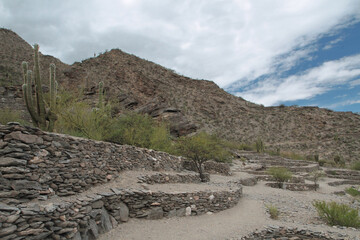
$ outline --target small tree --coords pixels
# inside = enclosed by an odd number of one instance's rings
[[[278,184],[278,187],[281,188],[283,187],[283,183],[291,179],[292,177],[292,173],[288,170],[286,168],[280,167],[270,167],[267,172],[271,175]]]
[[[203,171],[203,164],[207,161],[212,159],[215,160],[221,160],[225,159],[229,157],[229,153],[227,149],[221,144],[221,140],[214,136],[215,135],[210,135],[204,132],[198,134],[190,137],[181,137],[178,141],[176,145],[177,153],[192,160],[200,176],[201,181],[205,181],[205,177]]]
[[[314,183],[314,188],[315,192],[317,189],[318,184],[317,186],[317,184],[319,180],[323,178],[326,175],[321,171],[314,171],[310,173],[310,178]]]

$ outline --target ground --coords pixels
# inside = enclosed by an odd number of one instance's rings
[[[329,182],[339,181],[342,179],[325,178],[319,182],[320,188],[316,191],[294,191],[272,188],[265,185],[265,182],[260,181],[254,186],[244,186],[243,191],[243,196],[237,205],[230,209],[214,214],[206,214],[199,216],[166,218],[158,220],[153,220],[131,219],[127,223],[121,224],[116,228],[111,231],[100,236],[99,240],[117,240],[124,239],[128,240],[147,239],[166,240],[170,239],[174,240],[193,239],[212,239],[216,240],[225,239],[234,240],[257,230],[261,230],[269,226],[278,227],[276,226],[296,227],[300,229],[306,229],[318,232],[327,232],[331,235],[339,236],[343,235],[347,235],[349,239],[357,239],[360,235],[360,231],[352,228],[336,227],[328,226],[319,218],[315,209],[312,205],[313,200],[319,200],[334,201],[351,204],[354,200],[350,195],[339,195],[334,193],[342,191],[351,185],[329,186]],[[194,184],[157,184],[144,186],[151,190],[174,191],[189,191],[203,189],[211,189],[215,190],[225,186],[225,181],[232,181],[249,177],[248,173],[239,172],[234,172],[232,176],[211,175],[211,181],[208,183]],[[144,187],[130,179],[142,173],[143,172],[128,172],[122,177],[122,181],[114,182],[110,184],[120,184],[126,186],[131,183],[133,187]],[[278,220],[271,219],[265,207],[266,204],[271,204],[277,207],[280,212],[280,216]],[[239,161],[231,168],[239,169],[236,164],[240,165],[243,164]]]

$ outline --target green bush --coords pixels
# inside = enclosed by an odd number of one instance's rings
[[[168,124],[156,122],[153,118],[147,115],[137,114],[139,113],[130,112],[120,117],[113,122],[112,130],[106,138],[107,141],[113,142],[121,144],[126,144],[163,151],[170,152],[172,144],[169,129],[167,125]]]
[[[8,122],[18,122],[24,125],[25,125],[29,124],[24,120],[21,117],[21,113],[18,111],[7,108],[3,108],[5,109],[0,109],[1,114],[0,115],[0,124],[6,125]]]
[[[177,154],[188,158],[193,161],[199,173],[201,180],[205,182],[205,176],[204,176],[202,167],[204,162],[209,161],[207,160],[226,161],[230,155],[228,149],[223,147],[223,143],[220,139],[213,135],[210,135],[204,132],[198,134],[190,137],[183,137],[179,138],[175,145]]]
[[[278,209],[277,207],[270,204],[271,205],[265,205],[270,215],[270,218],[273,219],[278,219],[279,215],[280,214]]]
[[[354,163],[353,164],[351,167],[351,169],[355,170],[360,171],[360,161],[358,161]]]
[[[355,197],[360,196],[360,191],[354,188],[354,187],[350,187],[346,189],[345,188],[346,193],[347,193],[352,196]]]
[[[262,140],[261,139],[257,139],[256,144],[255,142],[256,147],[256,151],[259,153],[263,153],[264,151],[264,144]]]
[[[354,209],[349,206],[345,204],[339,204],[335,202],[315,201],[314,200],[313,205],[316,209],[320,217],[326,221],[329,225],[338,225],[342,226],[359,228],[360,226],[360,218],[357,209]]]
[[[292,173],[288,170],[286,168],[280,167],[272,167],[267,170],[267,172],[270,176],[271,175],[278,184],[279,188],[282,188],[284,182],[285,182],[291,179],[292,177]]]
[[[94,108],[89,104],[81,99],[80,97],[73,93],[64,92],[59,95],[56,111],[58,119],[55,125],[55,131],[75,136],[84,137],[96,140],[104,140],[111,131],[113,120],[111,116],[111,109],[109,105],[102,108]]]

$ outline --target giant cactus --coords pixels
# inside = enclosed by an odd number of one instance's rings
[[[34,83],[32,78],[32,71],[28,69],[28,63],[24,62],[22,63],[24,79],[24,83],[22,87],[26,106],[29,112],[32,119],[34,125],[44,130],[53,131],[55,122],[57,118],[56,114],[54,113],[56,101],[56,86],[57,84],[55,80],[55,64],[50,64],[50,103],[51,104],[47,105],[44,99],[40,74],[39,59],[39,47],[36,43],[34,46]],[[33,88],[32,90],[33,83],[35,87],[35,96],[33,96]]]

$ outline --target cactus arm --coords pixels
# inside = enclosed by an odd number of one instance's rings
[[[54,114],[56,103],[56,93],[57,83],[55,79],[55,64],[50,64],[50,108],[47,113],[47,118],[49,122],[48,129],[48,131],[53,131],[55,123],[55,122],[57,119],[57,118],[56,114]]]
[[[39,59],[39,45],[35,44],[34,47],[34,77],[35,83],[36,89],[35,87],[36,93],[36,98],[38,109],[37,107],[39,118],[39,124],[40,128],[45,129],[46,127],[46,112],[44,100],[43,95],[41,78],[40,74]]]
[[[26,106],[29,112],[31,118],[35,126],[38,126],[39,121],[38,116],[35,109],[34,104],[32,97],[32,83],[31,79],[32,74],[31,70],[27,70],[27,72],[28,73],[24,74],[24,79],[25,83],[22,86],[23,93]]]

